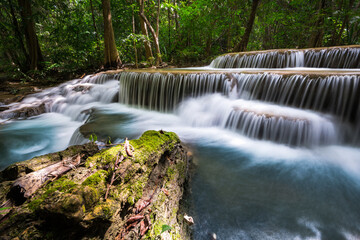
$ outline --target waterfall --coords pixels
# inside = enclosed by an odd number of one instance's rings
[[[359,205],[360,193],[360,82],[360,46],[350,46],[321,49],[283,50],[228,54],[213,60],[211,68],[144,70],[124,70],[87,76],[82,79],[77,79],[26,97],[21,102],[7,105],[8,110],[0,112],[0,169],[7,167],[11,163],[25,160],[39,155],[62,150],[70,145],[88,142],[88,136],[94,133],[99,141],[117,143],[126,138],[133,139],[150,129],[176,132],[182,141],[192,147],[197,168],[191,183],[191,206],[195,222],[194,229],[194,239],[208,239],[209,233],[215,233],[222,239],[357,239],[360,234],[360,209]],[[254,68],[288,68],[284,69],[220,69],[233,67]]]
[[[201,96],[208,93],[224,92],[224,93],[229,91],[229,85],[227,81],[225,81],[226,76],[223,74],[196,74],[198,73],[190,74],[155,73],[137,72],[126,72],[118,74],[120,75],[119,81],[120,83],[119,101],[122,103],[143,108],[165,112],[173,111],[179,103],[188,97],[194,97]]]
[[[220,56],[211,62],[210,67],[217,68],[282,68],[299,67],[304,66],[304,53],[299,51],[295,51],[291,50],[291,51],[280,52],[276,51],[262,52],[257,53],[253,52],[240,54],[228,54]]]
[[[30,117],[23,113],[25,109],[33,109],[30,116],[37,115],[47,112],[51,112],[60,113],[70,117],[74,120],[79,121],[85,121],[89,115],[89,109],[95,102],[105,103],[118,102],[118,82],[114,75],[102,74],[93,76],[87,76],[82,79],[77,79],[67,82],[56,87],[50,88],[38,93],[33,94],[24,99],[23,101],[9,105],[10,109],[7,110],[0,113],[0,118],[10,119],[13,118],[23,118]]]
[[[218,109],[217,117],[213,116],[204,125],[208,124],[235,130],[241,134],[253,138],[273,141],[290,145],[307,146],[335,143],[335,138],[356,141],[359,130],[353,132],[352,128],[359,129],[359,113],[358,104],[360,100],[360,75],[329,75],[312,73],[303,75],[286,73],[282,74],[260,73],[254,74],[230,72],[220,72],[188,71],[181,74],[175,71],[153,73],[143,72],[123,72],[118,74],[120,84],[119,101],[130,106],[163,112],[172,112],[178,108],[179,104],[190,98],[197,99],[202,96],[218,93],[230,99],[256,101],[295,108],[301,110],[310,110],[333,116],[331,122],[324,118],[320,118],[315,121],[300,117],[295,118],[289,115],[290,110],[278,116],[272,112],[258,113],[250,108],[242,109],[243,102],[239,102],[239,106],[231,107],[229,102],[222,101],[221,107],[217,108],[216,102],[209,100],[201,103],[205,106],[201,109],[193,109],[192,114],[198,118],[192,122],[193,126],[200,126],[199,121],[206,119],[195,113],[200,111],[203,116],[208,116],[214,109]],[[340,135],[335,134],[333,123],[340,126]],[[331,130],[320,130],[325,127]],[[211,120],[218,123],[210,124]],[[225,108],[228,112],[222,113]],[[308,115],[302,111],[304,116]],[[221,121],[218,116],[222,116]]]
[[[41,111],[61,113],[76,121],[86,121],[96,104],[118,102],[131,107],[174,114],[178,114],[193,127],[201,127],[212,126],[233,131],[250,138],[270,141],[293,146],[311,146],[339,144],[347,142],[360,143],[360,73],[355,71],[322,71],[292,70],[296,67],[305,65],[344,68],[357,67],[359,63],[360,48],[339,47],[338,48],[269,51],[229,54],[221,56],[213,61],[212,66],[227,68],[236,66],[248,68],[255,67],[275,68],[279,67],[291,69],[278,71],[262,70],[252,73],[239,70],[187,70],[136,71],[110,72],[74,80],[29,96],[19,103],[11,105],[9,110],[4,111],[0,114],[1,118],[18,118],[27,116],[16,114],[26,108],[33,109],[33,114],[41,114]],[[192,106],[187,104],[192,98]]]
[[[337,142],[339,138],[334,125],[327,119],[311,112],[254,101],[249,101],[240,99],[232,100],[218,94],[213,95],[209,95],[199,98],[191,98],[180,104],[177,113],[190,125],[198,128],[215,126],[232,130],[246,136],[254,139],[267,140],[293,146],[313,146],[333,144]]]
[[[351,69],[360,68],[360,47],[356,46],[357,47],[339,47],[320,49],[284,50],[272,50],[252,52],[232,53],[223,55],[218,57],[211,62],[210,67],[215,68],[289,68],[298,67],[321,68],[338,68]]]
[[[344,121],[354,122],[356,118],[356,113],[355,109],[360,101],[360,87],[359,83],[360,79],[360,75],[348,75],[342,76],[332,75],[328,76],[290,75],[270,74],[266,73],[262,74],[224,73],[200,73],[172,74],[171,72],[165,73],[147,73],[125,72],[120,74],[120,86],[119,101],[126,104],[165,112],[173,110],[182,101],[188,97],[197,97],[212,93],[219,93],[241,99],[254,100],[259,100],[287,106],[293,106],[298,108],[315,110],[326,113],[332,113]]]

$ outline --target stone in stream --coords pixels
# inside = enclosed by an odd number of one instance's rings
[[[182,203],[184,191],[188,178],[188,170],[189,158],[177,135],[171,132],[159,131],[147,131],[138,140],[130,140],[129,144],[134,147],[133,156],[128,156],[122,144],[101,151],[93,150],[94,144],[87,144],[83,146],[73,146],[62,152],[50,154],[19,163],[10,166],[1,173],[0,194],[0,201],[5,202],[14,201],[8,193],[13,186],[16,178],[25,176],[58,163],[66,156],[72,156],[89,151],[82,164],[46,184],[19,206],[13,206],[10,212],[2,217],[0,227],[0,239],[12,239],[16,237],[23,239],[139,239],[143,237],[150,239],[190,239],[190,229],[184,221],[183,217],[186,209]],[[114,182],[109,186],[109,180],[113,176],[114,166],[117,156],[125,157],[116,169]],[[171,226],[171,230],[162,234],[163,225]],[[104,198],[106,190],[109,189],[108,198]]]
[[[39,103],[39,104],[32,106],[27,106],[15,109],[8,109],[1,112],[0,113],[0,118],[6,119],[7,118],[17,119],[18,118],[28,118],[34,116],[36,116],[46,112],[46,108],[45,103]]]

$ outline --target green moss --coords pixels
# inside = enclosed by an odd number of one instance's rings
[[[108,176],[108,172],[104,170],[100,170],[98,171],[87,178],[82,184],[84,186],[96,187],[100,185],[98,184],[105,184],[107,176]]]
[[[85,210],[83,211],[87,210],[92,209],[93,206],[99,201],[100,197],[99,191],[93,187],[85,186],[84,188],[80,190],[80,193],[84,201],[85,206]]]
[[[75,213],[82,209],[82,203],[83,203],[82,199],[79,195],[67,194],[65,195],[64,195],[61,203],[61,207],[64,212],[69,213]]]
[[[115,158],[118,153],[123,147],[120,145],[104,150],[99,153],[98,153],[93,156],[88,158],[85,165],[88,167],[92,166],[93,165],[95,167],[101,167],[109,164],[114,161],[115,161]]]
[[[181,161],[176,164],[176,168],[178,172],[180,179],[185,179],[186,177],[186,163],[183,161]]]
[[[67,193],[71,192],[76,188],[77,184],[74,182],[70,180],[65,176],[62,177],[44,187],[44,193],[39,196],[33,200],[28,204],[29,209],[33,211],[36,211],[41,205],[43,201],[52,195],[57,191],[65,193]]]
[[[57,190],[61,192],[70,192],[75,188],[77,184],[74,182],[68,179],[67,176],[64,176],[49,184],[45,187],[46,190],[50,192]]]
[[[176,217],[178,211],[178,207],[174,207],[172,210],[172,217]]]
[[[127,201],[130,205],[134,205],[135,204],[135,200],[133,196],[131,195],[129,195],[127,199]]]
[[[163,146],[167,144],[167,149],[163,149],[171,151],[173,148],[175,143],[181,142],[180,141],[178,137],[175,133],[162,131],[163,132],[151,130],[150,131],[146,131],[140,138],[135,140],[131,140],[130,143],[136,150],[141,150],[139,154],[139,152],[135,152],[135,159],[140,163],[142,163],[147,159],[144,153],[144,152],[151,153],[157,153]]]
[[[151,233],[152,231],[152,236],[149,237],[155,236],[153,237],[160,235],[162,231],[162,227],[163,225],[167,225],[166,223],[160,220],[156,221],[153,225],[152,229]]]
[[[133,186],[132,189],[135,196],[135,202],[136,202],[142,197],[143,191],[143,187],[144,187],[142,182],[141,181],[137,181]]]
[[[167,169],[167,175],[170,180],[174,178],[175,172],[174,168],[170,167]]]
[[[32,211],[36,211],[38,208],[39,210],[39,208],[41,204],[44,200],[43,198],[38,198],[40,199],[36,199],[31,202],[28,204],[28,208]]]
[[[108,199],[106,202],[101,203],[96,206],[95,207],[92,213],[92,214],[94,218],[100,218],[109,220],[113,215],[115,213],[116,207],[114,206],[112,201]]]

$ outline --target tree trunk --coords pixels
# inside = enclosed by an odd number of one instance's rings
[[[144,12],[144,0],[139,0],[140,8],[140,16],[145,22],[149,28],[154,40],[156,51],[156,61],[157,65],[160,65],[162,63],[160,47],[159,46],[159,42],[158,35],[154,29],[151,25],[149,21],[145,15]],[[159,27],[157,22],[157,31]],[[159,15],[159,10],[158,13]]]
[[[176,9],[174,10],[175,16],[176,32],[178,32],[179,28],[179,23],[178,18],[179,18],[177,10]],[[174,5],[177,6],[177,4],[176,0],[174,0]]]
[[[146,40],[144,41],[145,53],[146,59],[148,62],[150,58],[153,58],[153,55],[151,47],[150,41],[148,41],[149,37],[146,23],[145,22],[140,15],[140,24],[142,32],[143,35],[146,36]]]
[[[117,67],[121,66],[122,63],[119,56],[118,52],[116,48],[114,33],[112,25],[111,11],[110,8],[110,0],[102,0],[103,15],[104,21],[104,29],[105,59],[105,65],[104,63],[105,68],[113,67],[117,68]]]
[[[135,38],[133,41],[134,48],[135,60],[135,65],[137,69],[138,67],[138,58],[136,43]],[[132,15],[132,30],[135,37],[136,30],[135,27],[135,21],[134,10],[133,8]]]
[[[38,40],[35,29],[35,25],[32,16],[32,12],[31,7],[30,0],[18,0],[18,1],[20,8],[20,12],[24,27],[26,40],[30,58],[30,69],[33,70],[41,69],[42,67],[43,57],[40,48]]]
[[[20,31],[18,22],[16,18],[12,2],[11,0],[8,0],[10,8],[11,16],[12,16],[13,28],[16,36],[19,42],[19,44],[25,58],[25,63],[23,67],[21,66],[19,66],[23,68],[24,71],[26,71],[30,69],[26,69],[30,64],[30,60],[23,41],[22,35]]]
[[[147,27],[147,25],[144,20],[141,16],[140,12],[139,11],[140,20],[140,24],[142,32],[142,33],[146,38],[145,42],[144,40],[144,44],[146,60],[149,61],[150,58],[153,58],[153,55],[151,47],[150,41],[148,41],[149,37]],[[143,4],[141,0],[139,0],[139,5],[140,7],[142,3]]]
[[[323,28],[324,18],[323,13],[325,6],[325,0],[321,0],[318,2],[318,6],[317,19],[314,25],[314,29],[312,32],[311,37],[310,35],[309,47],[319,47],[322,45],[322,41],[324,32]]]
[[[345,14],[341,27],[340,31],[339,32],[334,34],[332,40],[332,45],[340,45],[341,43],[341,37],[346,27],[348,26],[349,22],[349,11],[352,9],[355,2],[355,0],[350,0],[348,5],[347,6],[345,2],[345,5],[344,10]]]
[[[94,14],[94,10],[92,0],[90,0],[90,5],[92,16],[93,25],[95,32],[96,41],[97,47],[97,49],[100,53],[100,50],[99,37],[97,28]]]
[[[249,41],[250,35],[254,22],[258,5],[260,1],[261,0],[253,0],[252,5],[251,13],[247,24],[245,32],[240,42],[234,49],[235,52],[239,52],[246,51],[247,45]]]
[[[61,176],[67,172],[77,167],[82,161],[81,155],[77,155],[63,160],[63,161],[59,162],[37,171],[32,172],[24,176],[17,179],[12,185],[8,196],[14,201],[16,205],[22,204],[25,200],[30,198],[33,194],[47,182],[55,179]]]
[[[171,16],[170,18],[171,12],[170,7],[168,7],[167,12],[168,10],[167,14],[168,20],[168,52],[170,51],[171,45]],[[170,0],[168,2],[168,4],[170,4]]]
[[[72,148],[58,153],[49,154],[23,162],[13,164],[0,173],[0,199],[5,202],[0,207],[12,207],[11,201],[18,203],[8,211],[3,208],[0,214],[11,220],[0,221],[0,239],[10,239],[22,232],[26,239],[35,239],[27,236],[36,236],[36,239],[47,239],[51,236],[59,236],[63,239],[142,239],[145,234],[147,239],[158,239],[160,233],[158,229],[166,223],[172,226],[171,233],[179,239],[190,239],[191,229],[179,215],[184,215],[189,209],[181,201],[187,192],[189,180],[189,169],[193,168],[191,153],[187,153],[185,148],[175,134],[163,131],[147,131],[137,141],[130,140],[128,145],[134,144],[133,157],[123,154],[126,148],[124,143],[98,153],[97,147],[93,144],[86,146],[75,146],[76,153]],[[52,175],[64,174],[64,170],[70,170],[62,178],[56,179],[48,186],[43,180],[48,179],[53,180]],[[63,161],[56,163],[60,156],[66,156],[67,163]],[[20,205],[25,199],[29,199],[27,203]],[[143,161],[136,161],[140,155]],[[38,169],[27,174],[34,168]],[[104,200],[107,191],[107,201]],[[13,193],[9,193],[10,186]],[[41,185],[40,189],[34,187]],[[101,160],[106,157],[107,161]],[[145,148],[140,146],[151,146]],[[90,148],[91,152],[85,150]]]

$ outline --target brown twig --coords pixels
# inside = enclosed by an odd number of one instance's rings
[[[114,164],[114,167],[112,177],[109,184],[108,183],[107,190],[105,195],[105,199],[107,199],[109,192],[110,188],[115,180],[116,178],[117,171],[121,162],[124,160],[124,156],[122,154],[119,158],[120,152],[120,150],[116,156],[116,160]]]

